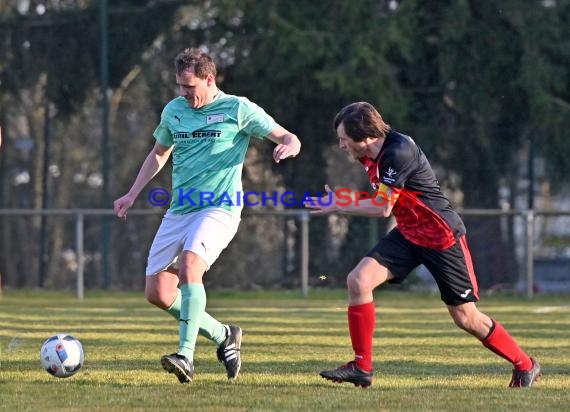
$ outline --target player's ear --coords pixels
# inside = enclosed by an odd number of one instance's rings
[[[215,76],[212,74],[208,74],[206,78],[207,84],[207,86],[211,86],[211,85],[215,84]]]

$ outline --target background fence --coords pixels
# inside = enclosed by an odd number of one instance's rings
[[[38,1],[4,0],[0,2],[0,116],[3,141],[0,157],[0,267],[5,287],[57,289],[74,287],[78,278],[84,289],[143,289],[146,254],[160,220],[161,210],[133,211],[126,223],[115,218],[110,211],[80,208],[105,207],[128,188],[155,141],[152,137],[164,105],[176,96],[173,59],[183,48],[195,46],[210,52],[218,67],[218,84],[226,93],[247,96],[300,138],[304,145],[299,158],[274,165],[271,155],[272,145],[253,139],[245,159],[242,178],[247,190],[283,190],[316,193],[325,181],[338,187],[369,188],[367,174],[340,150],[330,123],[340,108],[357,99],[374,103],[394,128],[413,137],[428,156],[444,192],[453,204],[468,209],[509,208],[509,212],[472,210],[463,212],[481,289],[491,292],[506,289],[532,293],[568,289],[570,234],[567,214],[537,210],[570,210],[570,115],[570,83],[568,79],[570,2],[523,0],[507,2],[446,2],[446,7],[435,7],[432,3],[366,0],[349,3],[341,0],[298,2],[279,0],[265,2],[153,0],[94,1]],[[315,217],[296,211],[246,209],[238,235],[204,279],[211,288],[299,288],[306,294],[311,287],[344,287],[346,274],[392,222],[342,215]],[[420,268],[401,287],[430,286],[425,271]],[[170,187],[170,173],[159,173],[152,185]]]
[[[2,225],[2,282],[5,287],[61,289],[76,288],[77,298],[83,298],[86,289],[143,289],[147,252],[164,210],[130,210],[127,222],[120,221],[108,209],[48,209],[40,210],[0,209]],[[206,276],[205,282],[215,288],[254,289],[265,288],[298,288],[304,296],[308,295],[310,287],[342,287],[347,273],[389,227],[386,220],[340,215],[311,215],[308,210],[248,210],[244,212],[237,236]],[[557,247],[557,229],[568,225],[569,211],[531,211],[465,210],[460,212],[468,228],[468,236],[481,288],[490,292],[507,289],[525,293],[531,298],[535,292],[570,291],[570,252],[563,241],[561,247]],[[110,224],[112,234],[108,262],[103,262],[100,228]],[[408,286],[422,285],[432,287],[424,271],[418,270],[408,282]],[[42,227],[52,228],[59,234],[45,245],[47,238],[41,239]],[[25,245],[11,243],[22,230],[27,230],[29,242]]]

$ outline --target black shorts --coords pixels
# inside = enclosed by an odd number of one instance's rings
[[[454,245],[444,250],[437,250],[418,246],[405,239],[396,227],[365,255],[374,259],[387,268],[395,277],[388,282],[393,283],[401,283],[413,269],[423,263],[434,278],[439,288],[442,300],[448,305],[454,306],[468,302],[475,302],[479,301],[478,288],[469,250],[464,236],[460,237]]]

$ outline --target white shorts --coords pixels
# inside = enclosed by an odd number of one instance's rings
[[[181,215],[173,214],[166,214],[163,218],[160,226],[156,234],[149,252],[146,270],[146,276],[154,275],[169,268],[178,268],[177,261],[183,251],[190,251],[195,253],[205,261],[209,269],[236,234],[241,217],[219,208],[207,208],[199,211]]]

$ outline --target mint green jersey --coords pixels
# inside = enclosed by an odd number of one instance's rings
[[[229,95],[219,91],[212,102],[198,109],[191,108],[185,98],[179,97],[172,100],[163,109],[160,123],[154,132],[154,137],[159,144],[167,147],[174,146],[172,154],[172,192],[169,213],[183,214],[211,207],[222,208],[238,215],[242,210],[242,183],[241,178],[244,159],[251,137],[264,138],[278,125],[261,107],[243,97]]]

